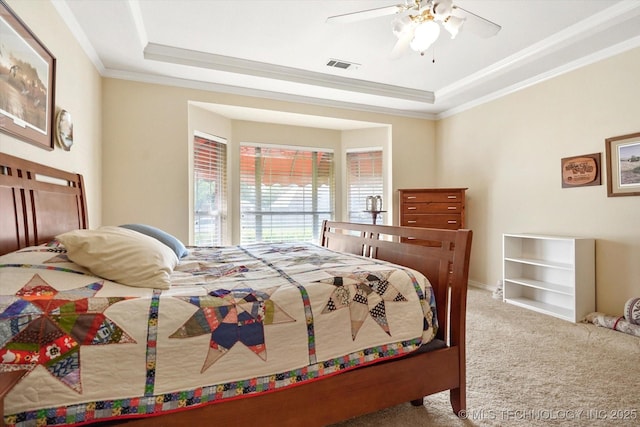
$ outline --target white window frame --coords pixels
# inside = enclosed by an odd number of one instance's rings
[[[385,181],[385,152],[383,147],[367,147],[347,149],[345,153],[344,163],[345,179],[346,216],[345,221],[366,223],[370,224],[374,222],[371,214],[364,212],[366,208],[366,196],[381,196],[383,205],[382,208],[378,207],[378,210],[388,211],[387,204],[391,201],[386,199]],[[361,199],[356,202],[352,203],[351,197],[350,180],[350,169],[349,154],[362,153],[368,153],[371,152],[379,152],[381,161],[380,177],[381,183],[378,191],[371,191],[371,194],[364,194],[360,195]],[[377,218],[377,224],[382,224],[385,213],[380,213]],[[352,210],[352,205],[360,205],[362,209],[358,209]],[[355,215],[358,210],[360,211],[360,215]]]
[[[228,184],[229,172],[228,168],[229,146],[228,139],[198,131],[194,131],[193,138],[193,148],[191,152],[191,160],[193,163],[193,185],[192,189],[193,199],[193,207],[191,213],[191,222],[193,229],[193,244],[204,246],[214,246],[227,244],[228,238],[228,227],[227,223],[229,198]],[[223,175],[219,180],[217,184],[221,192],[220,198],[216,204],[218,209],[214,211],[209,211],[207,215],[203,215],[203,212],[198,211],[198,198],[196,194],[198,190],[198,181],[196,177],[197,171],[195,155],[197,149],[195,141],[196,137],[220,144],[226,145],[221,171]],[[206,232],[202,227],[209,227],[210,224],[215,230],[213,236],[219,237],[207,240],[203,238],[201,240],[197,237]],[[203,224],[200,222],[211,218],[211,223]]]

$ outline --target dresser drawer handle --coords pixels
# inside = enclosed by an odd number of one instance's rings
[[[414,240],[417,238],[413,237],[407,237],[407,240]]]
[[[448,220],[447,223],[450,224],[455,224],[458,222],[455,220]]]
[[[450,195],[446,197],[449,199],[455,199],[458,197],[455,195]]]
[[[412,224],[417,223],[417,221],[415,220],[410,220],[408,221],[407,222],[407,223]]]
[[[450,206],[446,208],[449,210],[455,210],[458,208],[454,206]]]
[[[407,199],[412,200],[410,199],[415,199],[418,197],[416,196],[407,196]]]
[[[418,208],[416,207],[407,207],[407,210],[415,210]]]

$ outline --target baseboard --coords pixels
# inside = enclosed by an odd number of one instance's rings
[[[484,283],[471,280],[469,280],[468,283],[469,286],[482,289],[493,292],[498,288],[496,286],[492,286]]]

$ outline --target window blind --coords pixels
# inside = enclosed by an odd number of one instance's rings
[[[200,246],[222,245],[226,240],[227,197],[226,192],[227,186],[226,182],[227,168],[227,145],[225,139],[216,137],[206,138],[195,134],[194,139],[194,210],[193,214],[194,226],[194,244]]]
[[[256,242],[299,241],[318,241],[322,220],[333,218],[335,185],[333,153],[310,148],[269,146],[243,144],[240,148],[241,244]]]
[[[371,213],[363,212],[366,208],[366,200],[368,196],[383,196],[383,185],[382,162],[383,154],[382,150],[372,150],[370,151],[347,152],[346,158],[347,162],[348,213],[350,222],[365,223],[372,223],[373,219]]]

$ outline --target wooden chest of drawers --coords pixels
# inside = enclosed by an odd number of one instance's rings
[[[403,189],[399,190],[400,200],[399,206],[400,212],[400,225],[427,228],[434,228],[457,229],[465,227],[465,192],[466,188],[432,188],[430,189]]]

